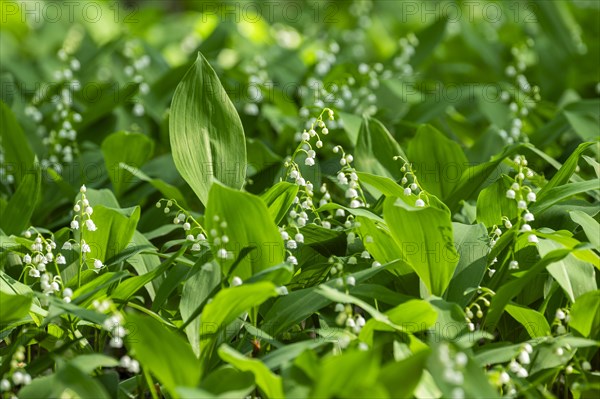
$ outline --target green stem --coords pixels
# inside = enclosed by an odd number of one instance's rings
[[[158,399],[158,397],[156,393],[154,383],[150,375],[144,367],[143,372],[144,376],[146,380],[151,395],[153,399]]]

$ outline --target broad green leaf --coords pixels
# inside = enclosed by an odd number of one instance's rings
[[[571,219],[582,227],[589,241],[595,246],[596,250],[600,250],[600,224],[592,217],[585,213],[581,211],[571,211],[570,214]]]
[[[25,172],[34,166],[34,153],[24,132],[11,109],[2,101],[0,101],[0,133],[4,155],[3,165],[9,173],[12,173],[15,178],[15,182],[18,186],[24,178],[30,175]]]
[[[0,290],[0,325],[5,325],[19,320],[27,316],[32,303],[32,296],[20,295],[12,295]]]
[[[482,190],[479,194],[476,207],[477,217],[477,221],[490,228],[495,225],[500,226],[503,224],[502,217],[505,216],[511,220],[517,217],[517,206],[515,201],[511,200],[506,197],[506,191],[510,188],[511,184],[508,178],[504,176]]]
[[[551,335],[550,327],[544,315],[534,310],[524,306],[516,304],[508,304],[506,307],[506,311],[525,328],[531,338],[536,338]]]
[[[575,302],[578,297],[586,293],[597,289],[595,274],[595,270],[592,264],[579,260],[572,254],[568,254],[567,256],[548,265],[547,270],[563,289],[569,298],[571,302]],[[555,250],[564,248],[564,246],[557,242],[549,239],[540,239],[538,245],[538,250],[541,257],[542,257]]]
[[[100,383],[100,382],[83,371],[75,364],[70,362],[57,369],[56,373],[50,376],[41,377],[36,379],[19,391],[19,397],[27,399],[55,398],[64,397],[91,397],[101,399],[110,398],[104,387]]]
[[[410,265],[423,281],[430,294],[440,296],[445,292],[458,262],[459,256],[454,246],[453,235],[453,229],[448,209],[434,197],[430,196],[431,204],[421,208],[407,204],[404,200],[396,197],[387,197],[384,203],[384,218],[397,244],[402,252],[402,259]]]
[[[212,353],[215,349],[214,345],[220,332],[224,329],[244,312],[260,305],[269,298],[277,296],[278,292],[273,284],[269,282],[260,282],[252,284],[244,284],[240,286],[227,288],[223,289],[217,293],[211,302],[206,305],[201,315],[202,329],[200,340],[200,357],[206,361],[210,359]]]
[[[455,271],[448,288],[446,295],[446,300],[457,303],[462,306],[466,306],[475,293],[465,293],[468,289],[477,288],[480,284],[485,274],[487,266],[487,256],[489,248],[487,242],[487,231],[482,224],[472,225],[467,225],[453,222],[454,242],[459,254],[459,260]]]
[[[600,290],[596,290],[582,295],[578,299],[573,305],[570,312],[570,316],[569,327],[575,330],[584,337],[588,337],[597,340],[600,333]]]
[[[397,161],[393,158],[400,155],[406,160],[406,156],[399,145],[381,122],[373,118],[365,117],[362,122],[355,151],[355,165],[358,170],[380,176],[394,177],[398,178],[401,174],[402,161]]]
[[[392,262],[402,258],[401,250],[394,240],[387,225],[383,222],[380,223],[365,217],[360,216],[355,219],[360,225],[358,229],[359,234],[367,251],[370,253],[373,258],[383,264]],[[412,270],[409,267],[406,271]]]
[[[201,266],[199,271],[191,276],[184,284],[180,302],[180,311],[183,320],[187,320],[193,313],[195,309],[203,303],[208,297],[212,291],[221,282],[221,274],[220,269],[214,261]],[[197,318],[185,328],[188,339],[196,355],[199,356],[200,352],[200,319]]]
[[[417,131],[416,135],[409,143],[407,153],[408,161],[412,163],[415,173],[418,178],[421,185],[429,192],[443,199],[447,198],[457,185],[463,172],[470,165],[459,144],[454,141],[449,139],[431,125],[422,125]]]
[[[487,315],[485,319],[485,327],[489,329],[494,329],[505,309],[511,299],[518,295],[530,282],[551,263],[561,260],[571,252],[571,250],[565,249],[559,249],[546,254],[543,258],[526,271],[522,272],[517,278],[504,284],[496,291],[496,295],[492,296],[491,304]]]
[[[119,365],[119,362],[115,359],[106,355],[101,354],[97,353],[88,353],[79,355],[72,359],[69,363],[78,368],[82,372],[86,374],[91,374],[97,369],[103,367],[115,367]]]
[[[218,348],[218,353],[221,358],[222,359],[241,371],[248,371],[253,374],[257,385],[268,399],[284,398],[283,385],[281,377],[273,373],[259,360],[246,357],[229,346],[224,344]]]
[[[13,279],[3,271],[0,269],[0,292],[10,295],[27,296],[33,296],[33,291],[31,287]],[[41,324],[43,317],[47,316],[47,311],[41,308],[39,300],[37,298],[33,298],[29,314],[38,326]]]
[[[389,393],[390,397],[395,398],[404,398],[411,397],[421,378],[430,352],[429,350],[423,350],[416,353],[400,361],[391,361],[382,366],[378,378],[378,382],[384,386]]]
[[[379,354],[374,351],[347,350],[340,355],[329,355],[323,359],[316,373],[317,377],[309,397],[318,398],[341,398],[345,397],[360,398],[372,397],[377,396],[383,388],[377,384],[377,379],[379,368]],[[370,391],[370,395],[366,394]]]
[[[174,94],[169,121],[170,141],[176,167],[180,173],[196,194],[203,204],[207,204],[211,185],[215,179],[228,186],[238,189],[243,186],[246,166],[246,146],[243,128],[239,117],[214,71],[202,54],[198,54],[198,58],[179,84]]]
[[[217,395],[223,395],[229,397],[246,397],[253,390],[255,385],[254,382],[255,379],[252,373],[248,371],[241,371],[229,365],[225,365],[211,373],[203,379],[200,385],[200,388]]]
[[[294,274],[294,267],[290,264],[286,262],[267,268],[249,278],[246,282],[251,283],[262,281],[270,281],[275,284],[280,286],[288,284],[292,278]]]
[[[489,161],[466,168],[463,172],[459,180],[456,184],[451,194],[444,198],[446,204],[452,212],[458,212],[461,201],[466,201],[479,192],[482,187],[487,183],[494,181],[494,176],[498,167],[504,159],[514,154],[525,146],[523,145],[517,145],[506,148],[499,154]]]
[[[360,172],[357,173],[360,183],[365,183],[371,186],[381,193],[387,196],[395,196],[399,197],[404,195],[403,188],[391,179],[386,177]]]
[[[161,262],[158,256],[153,253],[136,253],[126,260],[131,265],[139,275],[143,275],[152,271],[160,266]],[[155,276],[150,283],[145,286],[152,300],[154,300],[158,288],[163,280],[162,276]],[[143,234],[136,230],[130,243],[136,246],[145,247],[152,245],[148,239]]]
[[[267,206],[275,224],[279,224],[286,215],[296,196],[299,188],[298,185],[287,182],[279,182],[273,186],[260,196],[261,198]]]
[[[322,295],[318,292],[319,286],[303,289],[291,292],[287,295],[279,297],[264,317],[263,329],[270,332],[275,336],[284,331],[293,325],[305,319],[315,312],[331,303],[331,300]],[[357,284],[373,276],[386,269],[386,265],[379,267],[375,267],[352,274],[355,279]],[[324,284],[330,287],[335,285],[335,280],[328,282]]]
[[[130,339],[126,340],[126,345],[134,351],[134,355],[139,361],[143,368],[151,372],[165,387],[173,397],[177,398],[176,387],[196,387],[200,380],[201,372],[200,364],[194,355],[191,347],[184,339],[173,330],[169,330],[166,326],[150,317],[137,314],[129,314],[126,319],[136,327],[135,336]]]
[[[427,329],[435,323],[438,317],[438,314],[431,304],[422,300],[414,299],[405,302],[385,312],[385,316],[394,324],[401,327],[401,331],[413,334]],[[374,344],[373,337],[375,331],[395,331],[390,325],[382,322],[376,318],[368,319],[366,324],[360,332],[359,338],[371,346]]]
[[[239,255],[241,250],[249,247],[253,248],[250,254],[239,263],[234,273],[244,280],[265,269],[283,262],[285,250],[281,236],[265,204],[260,198],[248,193],[238,191],[215,182],[211,189],[206,211],[206,223],[207,231],[216,231],[218,235],[210,239],[219,238],[225,235],[229,239],[228,243],[212,247],[215,257],[221,264],[224,274],[228,275],[232,265]],[[219,248],[224,248],[231,253],[226,260],[219,256]]]
[[[140,133],[132,133],[121,131],[109,135],[102,143],[102,151],[106,167],[116,195],[119,196],[124,192],[132,181],[132,174],[119,166],[122,163],[139,168],[151,158],[153,152],[154,142],[147,136]]]
[[[144,274],[131,277],[121,282],[115,290],[111,294],[112,298],[126,301],[139,290],[146,285],[162,275],[171,264],[168,262],[163,262],[160,266]]]
[[[84,240],[89,244],[91,251],[88,255],[88,259],[99,259],[103,262],[117,255],[123,251],[131,240],[133,236],[140,217],[140,206],[124,209],[112,208],[102,205],[97,206],[92,203],[94,210],[92,217],[97,227],[96,231],[87,231],[86,227],[82,226]]]
[[[356,146],[362,122],[361,117],[350,113],[340,112],[336,112],[336,117],[343,122],[343,129],[351,143]]]
[[[10,198],[6,207],[0,207],[0,226],[6,234],[20,234],[29,227],[29,223],[37,204],[41,194],[41,171],[39,167],[32,165],[33,170],[28,171],[22,179],[15,192]]]
[[[577,167],[579,159],[583,152],[592,145],[594,145],[593,141],[580,144],[574,152],[572,152],[567,160],[552,178],[538,193],[538,201],[543,200],[548,191],[554,188],[568,183]]]
[[[600,179],[595,179],[591,180],[566,184],[553,188],[545,192],[545,195],[530,207],[530,211],[535,214],[541,213],[556,203],[580,193],[598,191],[600,188]]]

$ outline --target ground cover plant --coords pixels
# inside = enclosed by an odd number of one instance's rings
[[[0,3],[0,110],[0,398],[346,398],[597,397],[600,392],[599,190],[600,76],[600,8],[596,2],[379,1],[320,2],[73,2],[9,1]]]

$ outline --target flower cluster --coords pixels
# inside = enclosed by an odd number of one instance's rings
[[[63,290],[63,296],[68,303],[73,292],[69,289],[64,289],[63,283],[60,274],[60,266],[66,264],[66,258],[61,252],[55,253],[57,245],[53,237],[45,237],[34,228],[30,228],[22,234],[27,238],[32,237],[32,232],[37,234],[30,247],[31,252],[27,253],[22,256],[22,262],[24,266],[23,273],[27,272],[27,276],[34,279],[39,279],[40,288],[43,293],[47,295],[52,295]],[[64,246],[61,250],[65,250]]]
[[[404,188],[403,194],[406,196],[416,195],[417,197],[414,204],[417,207],[425,207],[429,203],[429,199],[427,194],[424,189],[420,185],[412,167],[412,164],[400,156],[395,156],[393,160],[401,160],[403,164],[400,170],[404,174],[400,181],[400,185]]]
[[[85,185],[82,185],[80,189],[80,197],[76,202],[73,208],[74,215],[70,225],[72,231],[83,230],[82,225],[85,226],[85,231],[94,232],[98,229],[92,219],[93,209],[86,195],[87,189]],[[86,259],[86,255],[91,252],[91,246],[85,241],[83,231],[81,231],[79,244],[78,246],[80,253],[80,266],[78,278],[79,284],[80,285],[81,270]],[[97,259],[93,259],[93,270],[98,271],[105,267],[102,260],[96,258]]]
[[[570,320],[569,310],[560,308],[556,310],[554,321],[553,320],[552,326],[555,327],[555,333],[558,335],[562,335],[566,333],[568,324]]]
[[[129,63],[124,69],[125,75],[133,81],[134,83],[139,84],[139,95],[147,95],[150,91],[150,87],[142,73],[150,64],[151,60],[149,55],[143,53],[144,51],[143,46],[139,43],[135,41],[129,41],[124,44],[123,54]],[[132,111],[134,115],[140,117],[145,114],[145,108],[139,97],[134,99],[134,103]]]
[[[475,331],[476,325],[473,321],[475,317],[478,319],[482,319],[484,315],[483,310],[490,306],[490,300],[495,294],[495,292],[486,287],[479,286],[477,290],[477,296],[465,309],[465,320],[467,324],[469,331]],[[479,304],[480,301],[482,305]]]
[[[394,58],[393,63],[394,67],[403,75],[407,76],[412,75],[413,69],[410,63],[411,59],[415,53],[416,48],[419,44],[419,40],[413,33],[409,33],[406,37],[399,39],[400,54]]]
[[[64,48],[58,51],[58,57],[63,64],[62,68],[54,72],[55,83],[58,87],[57,94],[51,97],[52,110],[50,123],[52,127],[48,133],[44,125],[40,123],[45,118],[41,110],[47,100],[45,91],[37,92],[31,103],[25,109],[25,114],[33,120],[38,126],[38,134],[44,138],[42,140],[48,151],[48,156],[41,161],[43,167],[53,167],[59,174],[63,165],[73,162],[74,156],[78,153],[76,124],[82,121],[82,116],[74,108],[73,96],[76,91],[80,90],[81,86],[80,82],[75,78],[75,74],[81,67],[79,60],[68,53]]]
[[[438,354],[440,362],[444,366],[442,377],[444,381],[451,386],[453,386],[451,393],[452,398],[460,399],[466,397],[462,386],[464,382],[464,371],[469,361],[468,356],[464,353],[459,351],[453,354],[448,343],[440,343]]]
[[[536,194],[531,187],[525,184],[525,180],[535,176],[535,172],[527,167],[528,163],[524,156],[520,155],[514,158],[514,163],[516,167],[517,171],[516,175],[510,189],[506,191],[506,198],[513,199],[517,202],[518,214],[518,218],[520,226],[520,233],[527,233],[527,238],[530,243],[537,243],[538,239],[536,235],[531,233],[532,229],[529,223],[535,220],[534,216],[528,209],[529,205],[537,200]],[[513,227],[511,223],[506,217],[505,222],[505,227],[509,228]]]
[[[336,323],[341,326],[344,326],[355,334],[359,334],[363,327],[365,326],[366,322],[365,318],[360,313],[356,312],[352,305],[348,304],[337,303],[335,306],[335,312],[338,313],[336,319]],[[347,277],[350,278],[351,276]]]
[[[223,220],[221,221],[218,215],[213,215],[213,221],[218,224],[216,228],[211,229],[209,233],[209,237],[212,241],[212,248],[216,250],[216,255],[218,259],[223,260],[233,259],[233,252],[227,250],[226,246],[229,242],[229,237],[222,231],[227,228],[227,222]]]
[[[109,317],[104,320],[102,324],[103,329],[111,334],[111,338],[109,342],[109,345],[114,348],[121,348],[123,345],[123,341],[128,332],[123,325],[123,317],[109,298],[101,301],[95,300],[93,301],[92,305],[99,313],[109,313]]]
[[[503,102],[508,103],[511,119],[511,125],[508,132],[502,128],[499,132],[500,136],[504,139],[507,144],[512,144],[519,141],[528,142],[527,135],[522,134],[523,122],[522,118],[527,117],[531,110],[535,109],[536,105],[540,100],[539,87],[531,85],[526,78],[525,73],[532,48],[534,44],[533,39],[529,38],[523,45],[512,47],[511,52],[515,61],[514,65],[510,65],[506,67],[505,72],[506,76],[512,80],[512,84],[511,91],[503,90],[500,94],[500,98]]]
[[[265,87],[268,83],[270,79],[266,68],[267,64],[265,58],[261,55],[255,55],[244,67],[244,71],[248,74],[247,83],[248,87],[247,90],[248,102],[244,104],[243,111],[249,115],[258,115],[259,111],[259,105],[263,100],[263,94],[260,87]]]
[[[201,251],[203,244],[207,245],[207,234],[204,229],[191,214],[183,208],[174,200],[161,199],[156,203],[156,207],[160,209],[162,206],[162,202],[165,202],[164,213],[168,215],[171,211],[171,207],[175,206],[177,209],[177,213],[173,220],[173,224],[177,225],[181,224],[183,231],[186,236],[185,240],[192,243],[191,251],[196,252]]]
[[[334,153],[340,153],[341,155],[340,163],[341,167],[337,174],[337,182],[345,189],[345,197],[349,202],[349,207],[351,208],[368,207],[369,205],[366,200],[364,193],[359,183],[359,179],[355,169],[351,164],[353,161],[353,156],[346,153],[341,145],[338,145],[333,148]]]
[[[525,367],[530,364],[530,356],[533,352],[533,348],[529,343],[525,343],[522,347],[517,356],[511,360],[508,366],[509,371],[518,377],[523,378],[528,377],[529,373]]]
[[[133,374],[138,374],[140,371],[140,366],[138,361],[134,359],[127,355],[124,355],[119,361],[119,366],[124,369]]]
[[[506,192],[506,198],[510,199],[515,201],[517,206],[517,217],[514,223],[506,216],[502,216],[503,226],[493,226],[490,236],[490,251],[502,234],[502,228],[511,229],[515,225],[519,234],[526,234],[528,242],[534,244],[538,242],[538,237],[532,230],[530,223],[535,220],[535,216],[529,209],[530,204],[536,202],[537,196],[532,187],[525,183],[532,180],[537,174],[527,166],[528,162],[523,155],[517,155],[512,161],[514,165],[516,173],[510,187]],[[513,257],[509,262],[508,266],[509,270],[519,270],[519,262]],[[499,261],[495,258],[491,262],[488,273],[491,278],[497,270],[491,267]]]
[[[3,377],[0,381],[0,392],[9,392],[13,387],[15,388],[27,385],[31,382],[32,378],[25,370],[26,365],[25,361],[25,349],[23,346],[19,346],[15,351],[11,358],[9,371]]]
[[[288,214],[288,218],[292,226],[301,227],[305,226],[309,221],[309,216],[308,212],[310,212],[320,221],[320,217],[314,204],[314,184],[303,176],[300,166],[296,161],[297,156],[304,154],[304,165],[310,167],[314,166],[316,162],[316,152],[313,148],[311,141],[315,140],[314,144],[317,149],[324,147],[321,139],[321,135],[329,135],[329,130],[323,117],[326,112],[330,120],[334,120],[334,113],[332,109],[325,108],[309,128],[298,135],[300,142],[292,156],[286,161],[284,165],[286,169],[285,178],[293,181],[299,186],[299,190],[292,207]],[[324,194],[320,204],[322,205],[328,201],[331,197],[327,190],[326,186],[322,186],[320,191]],[[324,227],[330,227],[329,223],[324,225]],[[320,128],[320,133],[316,131]]]
[[[2,145],[2,139],[0,136],[0,184],[11,185],[14,183],[14,176],[11,170],[9,170],[9,165],[5,161],[5,151]]]

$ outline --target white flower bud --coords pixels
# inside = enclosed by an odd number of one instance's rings
[[[228,257],[228,251],[224,248],[222,248],[217,251],[217,257],[221,259],[227,259]]]
[[[92,232],[97,230],[97,228],[95,224],[92,219],[87,219],[85,222],[87,229]]]
[[[243,282],[241,278],[237,276],[235,276],[232,278],[231,285],[233,287],[239,286],[243,284]]]
[[[529,354],[527,351],[524,350],[519,353],[519,357],[518,358],[520,363],[526,365],[530,363],[530,359]]]
[[[532,234],[528,236],[528,242],[533,243],[537,243],[539,242],[537,236],[533,234]]]
[[[287,262],[293,265],[297,265],[298,263],[297,258],[291,255],[287,257]]]
[[[11,386],[10,381],[9,381],[6,379],[2,379],[0,382],[0,392],[4,392],[10,390],[11,388]]]
[[[526,212],[523,217],[523,219],[527,222],[535,221],[533,220],[535,219],[533,214],[529,212]]]

